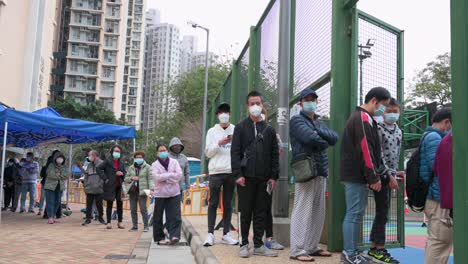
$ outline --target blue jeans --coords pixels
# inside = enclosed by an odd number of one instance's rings
[[[47,214],[49,217],[54,217],[56,214],[58,209],[61,204],[62,191],[57,191],[45,190],[46,194],[46,208]]]
[[[368,196],[369,190],[367,184],[356,183],[350,182],[343,182],[345,188],[346,210],[346,214],[343,223],[343,231],[344,249],[348,255],[352,255],[356,254],[358,250],[360,225],[362,225],[364,213],[367,206],[368,200]]]
[[[41,185],[41,193],[39,203],[39,210],[42,211],[44,207],[44,203],[46,198],[45,190],[44,189],[44,185]]]
[[[25,210],[26,204],[26,195],[29,191],[30,200],[29,207],[29,211],[33,211],[34,207],[34,202],[36,194],[36,183],[24,183],[23,182],[21,192],[22,190],[21,201],[21,210]]]

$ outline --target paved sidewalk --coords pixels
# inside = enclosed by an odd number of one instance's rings
[[[272,258],[255,256],[251,255],[251,257],[247,259],[242,259],[238,257],[239,250],[239,246],[229,246],[220,243],[222,234],[222,230],[218,231],[215,231],[216,243],[214,246],[209,248],[219,261],[222,264],[232,264],[243,263],[256,264],[293,263],[297,264],[302,262],[289,260],[289,248],[278,252],[280,257]],[[205,239],[207,232],[207,216],[191,216],[186,218],[197,231],[200,235],[201,239]],[[333,264],[340,263],[340,253],[334,253],[332,258],[320,258],[316,257],[313,263],[326,264]],[[232,223],[237,229],[237,214],[232,214]],[[237,239],[237,232],[233,231],[230,234]],[[218,215],[217,222],[221,219]],[[326,246],[322,246],[323,249],[326,249]]]
[[[0,227],[0,264],[14,264],[57,263],[110,263],[114,264],[127,263],[127,260],[117,260],[105,259],[106,256],[115,255],[127,256],[131,254],[142,232],[127,232],[131,225],[129,210],[124,210],[124,223],[127,229],[116,229],[117,221],[113,222],[114,228],[110,230],[105,229],[105,226],[95,222],[85,227],[81,226],[83,215],[79,212],[83,205],[71,204],[73,214],[69,217],[65,217],[61,223],[50,225],[40,216],[26,213],[22,214],[7,211],[2,213],[2,223]]]

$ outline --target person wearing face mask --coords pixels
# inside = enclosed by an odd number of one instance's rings
[[[14,161],[14,159],[9,159],[9,160],[6,167],[4,171],[4,206],[1,211],[3,211],[7,210],[11,203],[12,205],[10,209],[14,207],[15,187],[15,180],[17,176],[18,170],[16,165]]]
[[[54,150],[51,155],[47,158],[46,164],[42,167],[39,176],[40,174],[41,180],[41,194],[39,202],[39,210],[38,215],[40,216],[42,213],[44,207],[45,201],[46,200],[44,187],[47,175],[47,169],[49,165],[53,163],[53,158],[56,153],[60,151],[58,150]],[[43,217],[44,219],[48,219],[47,213],[45,212]],[[60,215],[61,217],[61,207],[59,207]],[[57,213],[57,218],[60,218],[58,217],[59,215],[57,211]]]
[[[53,162],[47,168],[47,175],[44,187],[45,192],[46,196],[46,207],[48,218],[48,224],[53,224],[59,222],[59,221],[55,216],[58,209],[61,204],[61,199],[65,184],[65,180],[67,179],[67,173],[65,163],[65,159],[64,155],[60,152],[56,152],[53,158]]]
[[[81,225],[85,226],[91,223],[93,210],[93,204],[95,203],[98,214],[98,219],[101,224],[106,224],[103,218],[103,188],[104,180],[100,174],[99,176],[97,169],[103,162],[99,157],[99,154],[94,150],[89,150],[87,160],[88,163],[85,172],[83,186],[84,184],[84,191],[86,194],[86,221]],[[76,164],[80,167],[82,167],[82,164]]]
[[[390,189],[398,189],[397,176],[404,176],[404,171],[398,171],[399,167],[400,155],[402,140],[402,132],[397,123],[400,113],[400,108],[396,99],[392,98],[386,107],[385,112],[382,117],[383,121],[378,124],[379,136],[382,149],[382,160],[384,164],[389,170],[390,175],[382,180],[382,186],[380,192],[374,191],[375,208],[376,208],[374,220],[370,235],[370,240],[372,244],[368,254],[371,258],[382,263],[398,264],[400,262],[393,258],[385,248],[386,232],[386,224],[388,220],[388,211],[390,207]]]
[[[138,231],[138,220],[137,207],[139,206],[144,225],[144,232],[148,232],[149,230],[147,207],[147,203],[148,197],[144,190],[150,190],[150,193],[154,188],[154,184],[150,177],[150,165],[147,164],[144,159],[146,154],[142,151],[138,151],[134,153],[134,157],[133,164],[129,168],[127,174],[125,178],[125,182],[129,185],[128,192],[130,203],[132,221],[133,227],[128,231],[133,232]]]
[[[268,202],[268,196],[267,189],[272,192],[275,187],[279,174],[279,152],[277,138],[275,129],[267,124],[261,117],[263,105],[262,95],[256,91],[251,91],[247,97],[247,107],[250,115],[235,126],[231,149],[231,164],[232,172],[238,186],[238,195],[241,223],[240,227],[241,231],[242,241],[239,256],[246,259],[250,256],[249,249],[249,232],[251,223],[253,218],[254,238],[254,255],[270,257],[277,257],[278,254],[264,245],[263,239],[267,214]]]
[[[209,185],[210,193],[208,215],[208,235],[203,246],[214,246],[215,240],[214,231],[221,190],[223,190],[223,233],[222,242],[229,245],[237,245],[238,241],[232,238],[229,233],[231,225],[232,207],[232,202],[235,185],[235,180],[232,175],[231,164],[231,142],[234,131],[234,125],[230,123],[230,108],[229,104],[224,103],[219,105],[216,112],[220,124],[217,124],[208,130],[206,138],[206,143],[205,152],[206,156],[209,160]]]
[[[359,235],[364,213],[367,206],[369,188],[380,193],[382,186],[382,180],[388,176],[388,171],[385,167],[382,161],[382,153],[378,130],[378,125],[372,116],[380,116],[384,114],[386,107],[391,99],[391,95],[387,89],[381,87],[377,87],[370,90],[365,97],[365,103],[354,111],[348,119],[343,133],[343,137],[341,147],[341,182],[344,184],[346,205],[346,213],[343,222],[343,231],[344,251],[342,252],[341,261],[346,264],[367,264],[371,263],[370,259],[362,254],[358,247],[359,243]]]
[[[153,196],[155,199],[154,205],[153,240],[159,245],[174,245],[179,242],[181,233],[181,210],[180,195],[181,195],[179,183],[182,177],[182,171],[177,161],[169,157],[168,148],[163,144],[157,145],[157,160],[151,164],[151,175],[154,182],[154,191]],[[169,236],[169,240],[164,239],[166,238],[164,232],[163,217],[164,213],[166,216],[166,226]]]
[[[425,250],[425,264],[442,264],[447,262],[452,250],[453,242],[453,226],[450,214],[450,210],[441,208],[440,189],[438,176],[434,169],[435,159],[438,145],[451,129],[452,125],[451,112],[451,108],[442,108],[436,112],[432,118],[432,125],[427,128],[422,140],[420,150],[420,176],[429,186],[424,211],[427,221],[427,227],[428,237]]]
[[[21,204],[20,213],[25,212],[26,202],[26,196],[28,192],[29,194],[30,200],[29,204],[29,208],[28,213],[34,213],[34,203],[36,195],[36,187],[37,179],[39,172],[39,165],[37,161],[34,161],[34,155],[32,152],[28,152],[26,157],[26,161],[22,167],[23,171],[22,178],[22,191]]]
[[[184,146],[179,138],[175,137],[171,139],[169,146],[169,157],[178,161],[179,164],[183,173],[183,176],[180,183],[179,184],[181,188],[181,191],[189,187],[190,183],[189,182],[189,177],[190,172],[188,158],[183,154],[182,153],[184,149]]]
[[[15,193],[13,203],[11,210],[12,212],[16,212],[17,209],[19,204],[22,193],[22,178],[25,171],[23,167],[23,166],[26,162],[26,158],[22,158],[16,166],[17,171],[15,179]]]
[[[291,232],[290,236],[291,245],[290,258],[297,261],[308,262],[313,261],[315,257],[330,257],[331,253],[327,251],[320,249],[319,242],[325,219],[325,206],[326,178],[328,175],[328,148],[335,145],[338,141],[338,137],[337,133],[330,129],[321,121],[316,113],[318,96],[314,89],[306,89],[301,92],[300,99],[300,103],[302,110],[299,114],[292,117],[290,123],[290,131],[292,151],[292,163],[302,160],[306,157],[310,158],[316,167],[316,176],[307,181],[295,182],[295,188],[294,205],[291,217]]]
[[[122,148],[116,145],[111,148],[110,152],[110,156],[97,167],[97,171],[103,180],[104,178],[103,192],[103,198],[106,202],[107,229],[113,229],[111,224],[113,204],[114,200],[116,201],[117,209],[118,229],[125,229],[123,222],[123,213],[122,190],[122,185],[126,172],[126,168],[124,163],[122,160]]]

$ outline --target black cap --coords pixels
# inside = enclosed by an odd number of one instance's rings
[[[305,89],[301,92],[300,99],[301,100],[311,95],[315,97],[316,98],[318,98],[318,96],[315,90],[314,90],[310,88],[306,89]]]

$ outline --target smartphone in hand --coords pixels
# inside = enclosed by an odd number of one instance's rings
[[[266,192],[270,195],[271,195],[273,190],[273,186],[271,182],[268,182]]]

